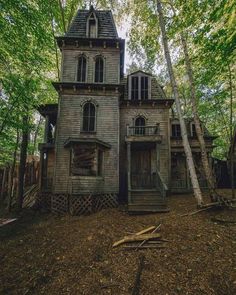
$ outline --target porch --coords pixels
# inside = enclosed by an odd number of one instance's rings
[[[167,211],[167,202],[166,197],[167,187],[162,178],[160,172],[160,145],[162,138],[159,132],[159,125],[154,126],[127,127],[127,134],[125,139],[127,146],[127,166],[128,200],[128,210],[132,212],[160,212]]]

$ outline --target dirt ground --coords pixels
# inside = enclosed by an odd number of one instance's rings
[[[144,256],[144,266],[141,276],[139,295],[195,294],[214,294],[225,295],[236,294],[236,224],[212,222],[212,218],[236,221],[236,210],[229,210],[205,211],[192,216],[180,217],[181,214],[195,210],[195,202],[192,196],[188,195],[183,196],[177,195],[169,199],[170,212],[166,213],[132,216],[128,215],[122,208],[104,210],[93,215],[80,217],[64,216],[57,216],[47,213],[27,211],[15,222],[0,228],[0,294],[84,294],[88,295],[105,294],[121,295],[132,294],[132,293],[141,254]],[[111,244],[131,232],[137,232],[147,227],[161,223],[160,232],[163,238],[170,240],[164,249],[147,249],[127,251],[120,247],[113,249]]]

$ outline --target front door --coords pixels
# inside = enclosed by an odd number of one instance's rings
[[[151,174],[151,152],[150,150],[146,150],[138,151],[133,150],[132,152],[131,150],[131,188],[134,189],[146,189],[153,188],[153,178]]]

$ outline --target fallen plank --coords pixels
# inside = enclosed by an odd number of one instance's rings
[[[155,226],[152,226],[139,232],[135,233],[135,235],[141,235],[146,233],[155,229]]]
[[[157,239],[161,237],[162,236],[158,233],[154,233],[152,234],[144,234],[140,235],[126,236],[122,239],[118,241],[113,244],[113,248],[118,246],[124,243],[128,242],[139,241],[148,240]]]
[[[136,250],[141,247],[145,244],[146,241],[147,243],[147,240],[145,240],[141,242],[136,249]],[[160,228],[161,224],[160,224],[151,232],[154,233]]]
[[[166,246],[158,244],[146,244],[137,248],[137,246],[135,245],[127,245],[123,246],[123,249],[137,249],[137,250],[141,249],[156,248],[163,249],[161,248],[166,248]]]
[[[0,219],[0,227],[1,227],[7,224],[14,222],[14,221],[18,219],[16,218],[12,219]]]
[[[236,221],[234,220],[227,220],[215,218],[211,218],[211,221],[219,223],[228,224],[228,223],[231,224],[236,224]]]
[[[214,207],[215,206],[208,206],[210,207],[203,208],[192,212],[181,215],[180,216],[182,217],[187,216],[191,216],[203,211],[205,211]]]

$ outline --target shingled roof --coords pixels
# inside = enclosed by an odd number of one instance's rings
[[[68,37],[86,38],[86,31],[87,17],[93,12],[96,16],[98,20],[98,38],[118,39],[118,36],[112,13],[110,10],[96,10],[91,6],[90,10],[78,10],[78,11],[71,24],[65,36]]]

